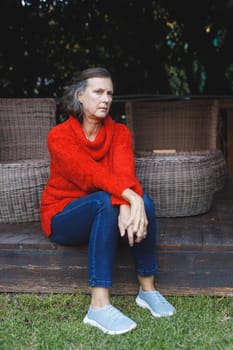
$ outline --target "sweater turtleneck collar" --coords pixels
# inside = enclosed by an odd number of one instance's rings
[[[103,158],[109,150],[111,145],[114,133],[115,123],[112,119],[111,116],[107,116],[103,121],[103,123],[94,141],[89,141],[86,137],[81,124],[74,116],[70,116],[71,127],[75,135],[76,140],[80,145],[93,159],[97,161]]]

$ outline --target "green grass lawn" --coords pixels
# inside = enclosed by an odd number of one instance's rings
[[[157,319],[153,318],[147,310],[139,308],[134,301],[134,297],[113,297],[111,302],[137,322],[138,328],[131,333],[115,336],[106,335],[97,329],[81,323],[89,306],[90,297],[81,294],[65,295],[50,295],[44,296],[19,294],[15,295],[0,294],[0,350],[82,350],[86,349],[133,350],[155,349],[164,350],[177,350],[181,349],[194,350],[208,349],[209,350],[233,350],[233,298],[203,297],[168,297],[169,301],[177,308],[177,312],[173,317]]]

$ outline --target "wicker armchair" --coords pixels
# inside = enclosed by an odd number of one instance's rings
[[[219,191],[225,184],[227,171],[226,163],[221,151],[217,147],[217,131],[219,110],[217,100],[184,100],[186,101],[126,102],[127,124],[133,134],[136,162],[136,170],[143,187],[155,201],[157,216],[184,216],[200,214],[206,212],[211,206],[214,192]],[[174,151],[171,155],[165,151]],[[153,153],[153,151],[159,152],[159,154]]]
[[[49,157],[46,140],[48,131],[55,124],[56,118],[56,104],[54,99],[40,98],[16,99],[6,99],[2,98],[0,101],[0,223],[19,223],[24,222],[39,221],[40,217],[39,212],[40,199],[43,188],[47,181],[49,173]]]
[[[174,149],[177,151],[197,151],[211,149],[216,149],[217,139],[217,129],[219,108],[218,110],[218,100],[187,100],[179,101],[137,102],[127,102],[126,106],[127,124],[132,131],[134,136],[135,148],[136,151],[151,151],[155,149]]]

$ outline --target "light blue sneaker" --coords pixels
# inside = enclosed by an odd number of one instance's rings
[[[88,312],[83,321],[84,323],[98,328],[104,332],[111,335],[122,334],[131,331],[137,327],[136,323],[110,304],[98,309],[89,308]]]
[[[165,317],[172,316],[176,311],[177,310],[157,291],[149,291],[145,292],[140,287],[139,293],[136,299],[136,302],[140,307],[149,309],[151,313],[154,317]]]

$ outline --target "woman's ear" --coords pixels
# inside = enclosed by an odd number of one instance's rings
[[[82,103],[82,96],[83,96],[81,92],[79,90],[77,93],[77,98],[80,103]]]

